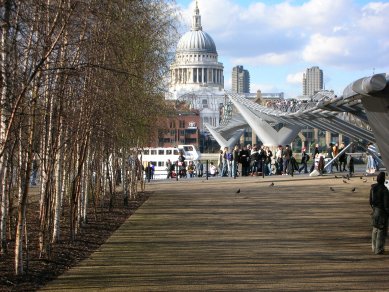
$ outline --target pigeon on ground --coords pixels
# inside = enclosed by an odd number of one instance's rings
[[[273,182],[268,186],[274,186],[274,182]]]
[[[355,192],[356,190],[355,186],[352,190],[352,192]]]
[[[239,188],[236,192],[236,193],[240,193],[240,189]]]
[[[360,179],[363,179],[362,175],[361,177],[360,175]]]
[[[330,187],[330,190],[334,192],[335,191],[334,188]]]
[[[338,178],[337,174],[336,176],[335,174],[335,178]]]
[[[349,183],[345,180],[343,180],[343,183]]]
[[[367,181],[367,179],[364,179],[363,182],[366,183]]]

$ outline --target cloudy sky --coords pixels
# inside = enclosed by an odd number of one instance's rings
[[[302,94],[302,75],[308,67],[319,66],[324,72],[325,89],[332,90],[340,96],[346,86],[357,79],[377,73],[389,73],[389,0],[372,1],[362,0],[263,0],[198,0],[203,30],[209,34],[215,42],[220,60],[224,65],[225,89],[231,89],[231,72],[233,66],[240,65],[249,70],[251,79],[251,93],[259,89],[263,92],[284,92],[288,99]],[[184,26],[183,34],[189,30],[195,4],[195,0],[175,0],[181,9]]]

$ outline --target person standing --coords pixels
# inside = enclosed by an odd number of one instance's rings
[[[277,175],[281,175],[282,174],[283,166],[283,159],[282,157],[283,149],[282,145],[278,145],[278,149],[276,150],[275,161],[276,173]]]
[[[373,227],[372,234],[372,251],[376,254],[383,254],[384,252],[385,242],[387,234],[388,225],[389,205],[389,191],[385,185],[385,172],[380,172],[377,177],[377,183],[371,186],[370,195],[370,204],[373,210],[372,215],[372,223]]]
[[[191,178],[194,177],[195,171],[195,164],[194,166],[193,161],[189,161],[187,168],[187,172],[189,173],[189,177]]]
[[[203,175],[203,164],[202,162],[198,160],[196,164],[196,167],[197,177],[202,177]]]
[[[234,180],[237,176],[238,166],[240,158],[239,155],[239,146],[237,145],[235,145],[233,150],[232,153],[232,175],[234,178]]]
[[[251,175],[253,176],[257,176],[258,174],[259,156],[259,152],[258,152],[256,147],[253,147],[251,151],[250,158],[250,163]]]
[[[224,153],[223,149],[220,149],[217,163],[218,173],[221,175],[219,176],[223,176],[223,157]]]
[[[264,149],[264,159],[265,175],[272,175],[272,171],[271,167],[272,163],[272,156],[273,156],[272,152],[268,146],[267,145]]]
[[[333,143],[329,143],[329,145],[327,149],[327,154],[326,158],[329,158],[329,162],[330,161],[332,160],[334,156],[333,155],[333,145],[334,147]],[[332,173],[333,171],[333,162],[332,162],[327,166],[326,171],[328,173]]]
[[[172,178],[172,172],[174,169],[173,165],[170,159],[168,159],[166,163],[167,179]]]
[[[347,161],[346,153],[344,151],[341,155],[340,153],[339,160],[339,171],[347,171],[346,167]],[[343,143],[341,143],[339,149],[339,153],[345,148],[345,144]]]
[[[285,149],[283,151],[283,157],[282,155],[283,161],[283,175],[287,175],[291,173],[292,170],[290,168],[290,160],[292,156],[292,151],[289,147],[289,145],[285,145]]]
[[[178,160],[179,174],[180,178],[185,177],[186,177],[186,165],[185,158],[186,160],[185,156],[184,156],[182,151],[180,151],[179,155]]]
[[[242,148],[239,155],[240,159],[240,163],[242,164],[242,176],[247,176],[249,175],[250,161],[250,152],[246,146],[243,146],[243,150]]]

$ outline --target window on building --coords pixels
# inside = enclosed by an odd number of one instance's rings
[[[151,151],[150,149],[150,154],[153,155],[157,155],[157,150],[153,149]]]
[[[164,155],[165,153],[164,154],[164,149],[159,149],[158,152],[159,155]]]

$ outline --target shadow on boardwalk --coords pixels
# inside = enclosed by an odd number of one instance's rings
[[[377,256],[372,254],[370,243],[370,208],[368,202],[368,194],[372,179],[366,182],[355,176],[345,184],[342,179],[327,176],[318,178],[300,177],[241,178],[237,179],[183,180],[169,183],[153,182],[148,187],[153,193],[147,202],[96,252],[88,259],[44,287],[42,291],[246,291],[387,291],[389,284],[389,255]],[[350,191],[355,186],[357,191]]]

